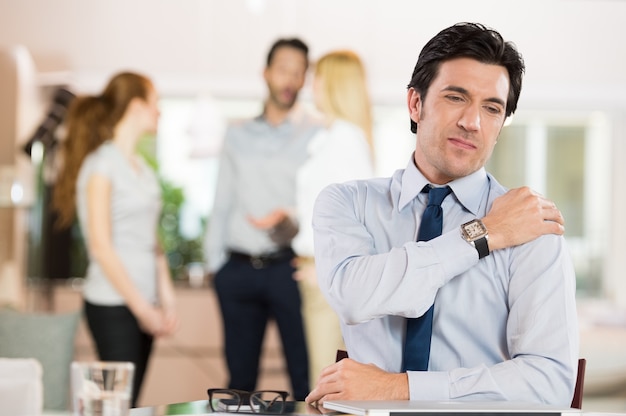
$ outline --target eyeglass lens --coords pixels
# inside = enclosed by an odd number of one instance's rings
[[[284,409],[285,399],[284,393],[275,391],[259,391],[251,394],[250,399],[250,403],[254,412],[260,413],[261,412],[281,413]]]
[[[217,411],[236,412],[240,411],[240,408],[243,403],[247,404],[247,399],[245,403],[239,391],[232,390],[209,390],[209,403],[213,411]]]

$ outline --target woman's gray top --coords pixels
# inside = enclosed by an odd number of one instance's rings
[[[103,175],[111,182],[111,198],[110,202],[111,228],[113,245],[131,280],[149,302],[156,303],[157,299],[156,251],[157,245],[157,228],[161,207],[160,188],[155,174],[151,168],[141,159],[139,172],[133,168],[121,152],[111,141],[107,141],[86,157],[81,167],[77,181],[77,205],[78,217],[85,241],[89,241],[87,222],[87,185],[92,175]],[[115,290],[99,264],[89,254],[90,260],[83,290],[84,298],[91,303],[101,305],[122,305],[126,303]]]

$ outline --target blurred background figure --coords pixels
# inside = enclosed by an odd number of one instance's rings
[[[320,372],[326,366],[334,362],[337,349],[344,348],[339,322],[336,314],[328,304],[319,289],[314,264],[313,233],[311,225],[314,203],[319,192],[328,184],[372,177],[374,173],[371,104],[367,87],[365,70],[361,60],[357,54],[348,50],[337,50],[322,56],[317,62],[314,68],[313,95],[316,107],[324,115],[325,127],[309,142],[308,151],[309,157],[298,171],[296,209],[299,230],[293,242],[293,247],[297,255],[297,271],[294,276],[299,282],[302,298],[303,310],[309,355],[311,387],[315,385]]]
[[[251,391],[256,388],[262,344],[268,320],[274,318],[279,331],[295,400],[303,400],[309,391],[308,361],[298,285],[293,278],[294,268],[291,241],[298,229],[267,225],[273,212],[295,206],[296,172],[307,157],[307,144],[320,127],[319,122],[297,105],[298,95],[304,84],[308,66],[308,46],[298,39],[278,39],[270,49],[263,74],[268,90],[262,114],[252,119],[231,123],[227,128],[220,161],[216,192],[205,243],[209,274],[214,274],[214,286],[219,300],[223,321],[226,360],[230,377],[227,387]]]
[[[76,97],[71,104],[67,116],[67,135],[63,145],[63,165],[54,191],[52,203],[58,214],[58,227],[70,227],[77,213],[89,256],[89,265],[83,291],[85,313],[100,359],[106,361],[129,361],[135,363],[135,378],[131,405],[135,407],[152,348],[154,337],[172,334],[177,325],[174,293],[167,261],[158,241],[157,225],[161,208],[160,188],[155,174],[136,151],[137,141],[146,134],[155,134],[159,118],[158,95],[151,81],[142,75],[131,73],[120,73],[112,78],[101,95]]]

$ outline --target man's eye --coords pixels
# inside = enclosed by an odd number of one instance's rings
[[[500,114],[502,110],[498,107],[494,106],[486,106],[487,111],[492,114]]]

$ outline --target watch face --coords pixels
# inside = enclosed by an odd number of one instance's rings
[[[471,240],[475,240],[475,239],[483,236],[486,232],[485,228],[481,222],[474,220],[464,225],[464,230],[467,236]]]

